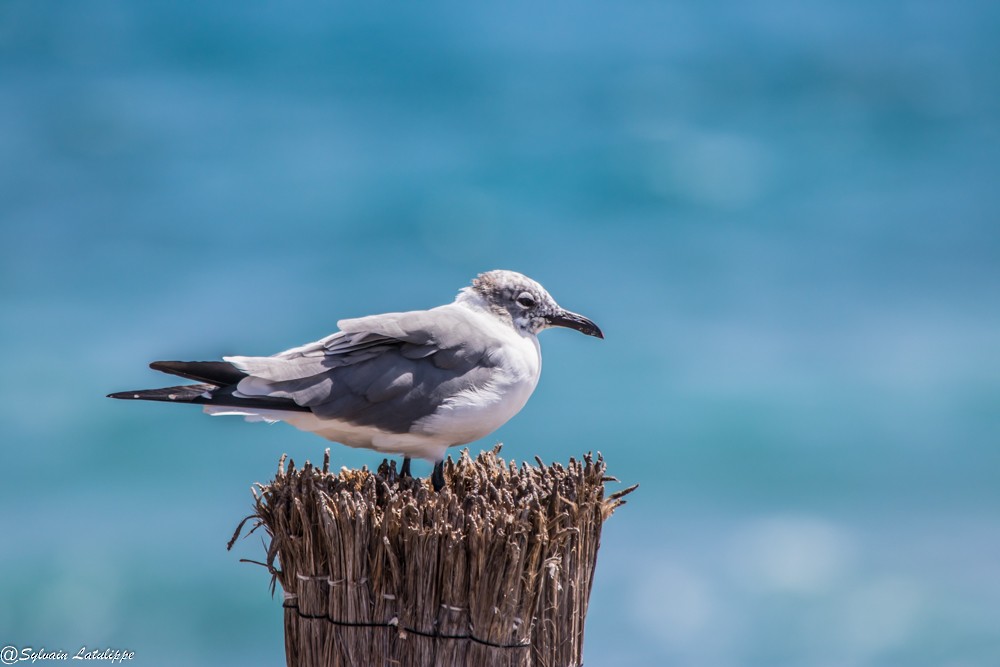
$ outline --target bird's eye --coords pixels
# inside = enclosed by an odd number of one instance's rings
[[[527,292],[523,292],[516,298],[516,302],[523,308],[531,308],[535,306],[536,302],[534,296]]]

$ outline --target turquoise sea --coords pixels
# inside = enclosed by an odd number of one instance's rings
[[[194,408],[109,401],[104,394],[166,382],[147,362],[275,352],[331,333],[340,318],[443,304],[480,271],[507,267],[537,278],[565,306],[595,319],[608,335],[604,342],[559,329],[542,335],[545,365],[541,384],[524,411],[474,451],[503,440],[508,458],[560,460],[599,449],[616,477],[642,486],[606,526],[587,627],[587,667],[991,667],[1000,655],[1000,4],[959,2],[456,3],[245,3],[5,0],[0,12],[0,645],[75,652],[82,646],[135,651],[134,665],[244,666],[283,665],[282,612],[262,568],[238,562],[264,554],[256,534],[228,553],[224,544],[251,506],[250,484],[269,480],[283,451],[298,461],[321,459],[325,441],[288,428],[204,416]],[[333,466],[376,465],[378,455],[334,446]]]

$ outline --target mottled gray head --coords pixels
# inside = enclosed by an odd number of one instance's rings
[[[535,334],[548,327],[557,326],[571,328],[588,335],[604,338],[602,331],[594,322],[580,315],[561,308],[541,285],[528,277],[516,272],[504,270],[495,270],[480,274],[472,283],[471,290],[485,300],[493,312],[503,319],[508,321],[518,330]]]

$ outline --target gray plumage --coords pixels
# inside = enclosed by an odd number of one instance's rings
[[[338,322],[341,331],[315,343],[270,357],[225,357],[228,362],[249,375],[236,386],[237,396],[284,398],[309,409],[321,419],[333,419],[363,426],[372,426],[394,433],[408,433],[417,421],[432,414],[451,396],[484,387],[491,378],[495,364],[490,358],[490,350],[502,343],[495,337],[481,334],[468,310],[448,305],[430,310],[378,315]]]

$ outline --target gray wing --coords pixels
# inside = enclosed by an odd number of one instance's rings
[[[338,322],[340,331],[319,341],[269,357],[229,357],[225,359],[250,375],[238,384],[239,395],[290,399],[322,418],[341,420],[360,425],[375,426],[390,432],[405,433],[419,419],[433,413],[447,398],[465,390],[484,386],[490,381],[496,367],[491,352],[500,342],[476,325],[472,315],[459,306],[447,305],[433,310],[379,315]]]

